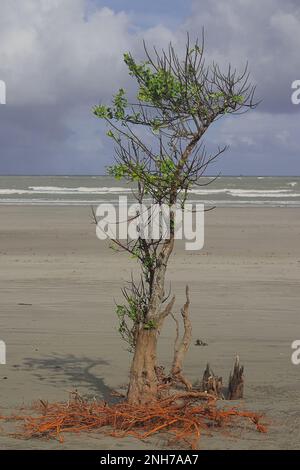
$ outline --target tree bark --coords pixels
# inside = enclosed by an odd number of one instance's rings
[[[154,322],[154,327],[149,329],[141,327],[137,335],[133,359],[130,372],[130,378],[127,395],[127,402],[133,404],[143,404],[158,401],[158,383],[156,371],[157,338],[165,318],[170,312],[176,298],[174,296],[165,309],[161,311],[164,293],[165,278],[168,260],[174,246],[174,229],[172,225],[170,236],[165,242],[160,253],[157,266],[155,270],[149,307],[146,319],[146,323]],[[170,217],[171,221],[174,221],[174,214],[171,210]]]
[[[127,401],[131,404],[143,404],[155,401],[157,400],[158,384],[156,372],[156,360],[157,338],[157,329],[147,329],[141,328],[138,334],[136,344],[135,350],[130,372],[130,378],[127,396]]]

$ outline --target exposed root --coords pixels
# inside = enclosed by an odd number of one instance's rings
[[[145,405],[131,405],[125,402],[112,405],[102,402],[94,401],[90,402],[84,400],[77,395],[65,403],[50,403],[41,401],[33,405],[30,410],[32,414],[18,415],[7,417],[0,417],[2,420],[22,422],[21,427],[16,437],[28,439],[33,438],[54,438],[63,443],[65,433],[95,432],[99,431],[118,438],[129,436],[142,440],[164,431],[169,437],[169,443],[175,444],[180,442],[180,447],[196,449],[202,433],[211,432],[213,427],[227,428],[233,425],[236,420],[243,419],[254,425],[258,432],[266,432],[266,428],[261,422],[262,416],[256,413],[240,410],[236,408],[224,409],[218,409],[215,398],[203,392],[192,391],[174,395],[153,404]]]

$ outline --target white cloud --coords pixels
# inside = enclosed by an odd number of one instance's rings
[[[300,78],[299,46],[300,40],[300,0],[226,0],[194,0],[191,17],[176,30],[171,30],[162,22],[146,29],[139,28],[130,13],[113,11],[110,7],[95,8],[87,14],[87,0],[1,0],[0,21],[0,79],[5,80],[7,87],[7,105],[1,112],[0,140],[2,145],[0,170],[14,172],[30,167],[29,171],[53,171],[55,165],[64,172],[97,171],[111,159],[111,148],[107,146],[102,125],[91,116],[90,107],[100,101],[106,101],[121,86],[134,90],[121,55],[129,50],[139,57],[143,57],[142,38],[150,45],[165,46],[171,41],[180,49],[184,44],[187,29],[193,37],[200,36],[202,25],[206,30],[206,48],[209,59],[214,58],[221,64],[227,64],[230,59],[234,65],[240,66],[248,60],[253,80],[258,83],[258,96],[264,100],[258,110],[238,119],[226,119],[208,133],[208,142],[214,146],[222,142],[231,144],[233,160],[242,152],[252,158],[250,166],[244,162],[238,172],[249,171],[259,173],[262,167],[269,168],[272,158],[279,171],[286,171],[286,165],[281,163],[283,153],[291,158],[288,172],[300,170],[295,158],[299,154],[298,125],[300,106],[296,109],[291,103],[291,82]],[[227,168],[230,173],[236,168],[236,160],[232,161]]]
[[[122,61],[122,55],[125,51],[140,49],[139,43],[142,33],[138,30],[133,31],[129,15],[123,12],[116,13],[107,7],[94,11],[87,19],[85,12],[86,4],[85,0],[14,0],[2,0],[1,5],[0,30],[0,57],[1,71],[6,81],[9,91],[11,104],[51,104],[72,100],[81,101],[100,93],[105,96],[124,82],[126,71]],[[170,31],[162,26],[158,26],[147,31],[143,34],[150,42],[154,39],[160,44],[169,41],[172,37]]]
[[[248,60],[249,68],[254,82],[258,85],[258,95],[264,100],[261,107],[272,112],[286,112],[290,107],[290,85],[300,74],[299,68],[300,20],[300,6],[299,1],[285,0],[263,0],[228,0],[224,2],[217,0],[193,0],[193,13],[184,26],[195,35],[199,34],[200,27],[204,26],[206,31],[206,42],[208,55],[224,65],[231,61],[233,65],[242,67]]]

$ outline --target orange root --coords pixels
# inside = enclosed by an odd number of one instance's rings
[[[233,425],[235,420],[244,419],[254,425],[258,432],[267,432],[266,428],[261,422],[262,415],[251,412],[243,411],[235,408],[225,409],[217,409],[216,401],[208,396],[205,402],[199,402],[199,398],[188,395],[180,394],[147,406],[134,406],[124,402],[113,405],[96,401],[88,402],[77,396],[69,401],[62,403],[48,403],[41,401],[32,406],[31,411],[35,415],[25,415],[5,417],[0,417],[2,420],[22,422],[21,430],[14,436],[27,439],[32,438],[54,438],[63,443],[65,433],[75,433],[95,431],[101,431],[115,437],[133,436],[138,439],[143,440],[160,432],[167,432],[172,443],[179,441],[181,448],[184,441],[186,448],[196,449],[202,432],[211,431],[214,426],[220,428],[227,428]]]

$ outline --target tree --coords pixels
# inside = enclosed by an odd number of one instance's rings
[[[204,40],[191,45],[188,35],[184,56],[180,58],[171,43],[167,50],[150,52],[144,43],[146,60],[140,64],[128,53],[124,54],[124,61],[138,86],[137,99],[131,104],[122,88],[114,95],[111,107],[100,103],[93,111],[96,116],[106,121],[109,126],[107,134],[115,142],[115,164],[109,167],[109,174],[137,185],[135,196],[141,205],[149,198],[158,205],[167,205],[170,209],[170,231],[168,239],[146,239],[141,236],[134,240],[123,241],[114,239],[113,243],[118,249],[126,250],[140,262],[141,276],[138,282],[133,279],[123,290],[125,304],[116,306],[120,324],[119,331],[130,347],[133,353],[127,397],[129,403],[148,403],[158,399],[158,370],[156,356],[158,337],[167,316],[172,314],[175,298],[166,295],[165,284],[167,265],[174,247],[175,229],[175,207],[179,204],[184,208],[192,185],[202,185],[201,178],[210,163],[223,153],[227,147],[220,148],[213,154],[209,154],[203,143],[203,137],[208,128],[217,120],[227,115],[243,113],[256,106],[253,100],[255,88],[249,82],[247,65],[240,74],[229,65],[224,73],[215,62],[207,66],[204,60]],[[190,382],[183,377],[181,369],[182,361],[190,340],[190,323],[188,318],[189,296],[187,287],[186,294],[187,300],[182,312],[186,332],[181,342],[177,337],[172,373],[173,378],[184,383],[187,388],[191,387]],[[140,134],[148,136],[144,140]],[[149,212],[148,221],[153,216]]]

